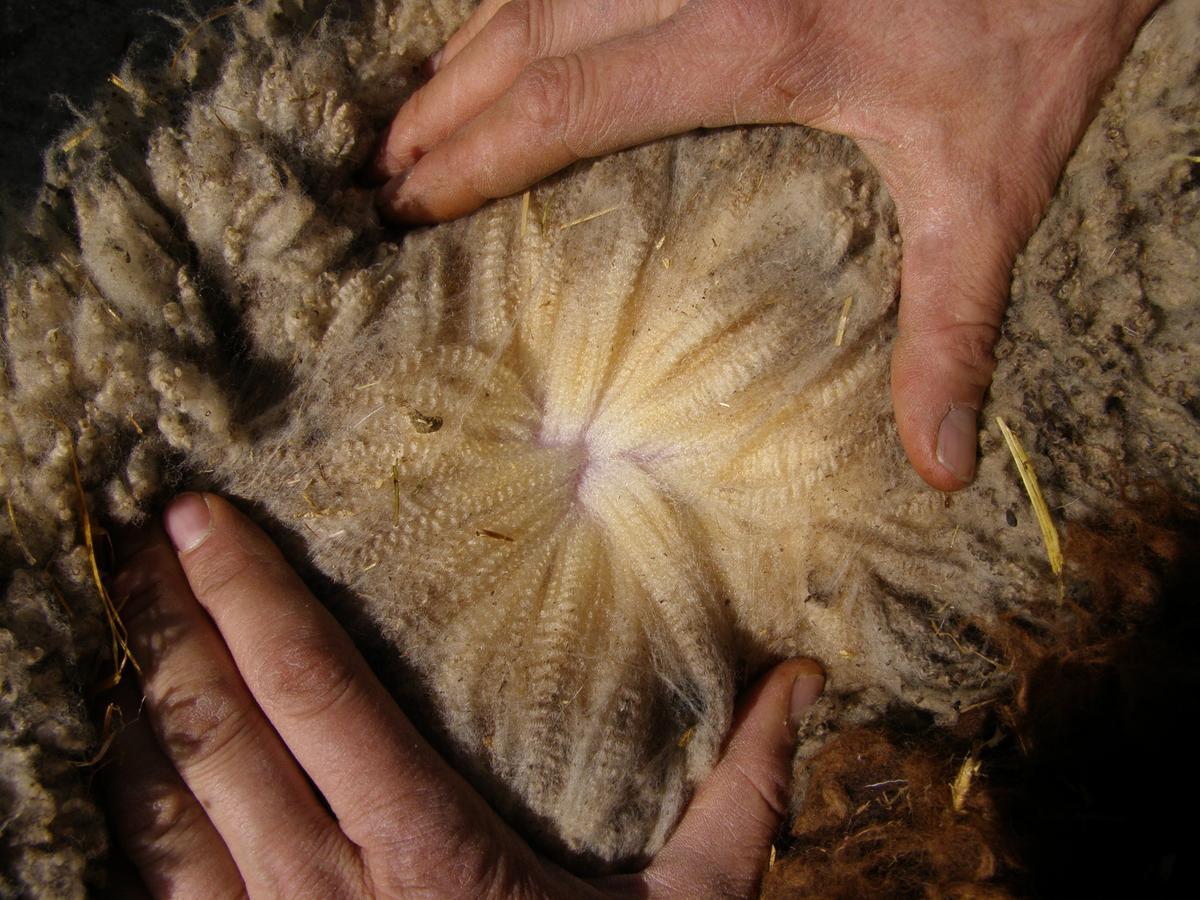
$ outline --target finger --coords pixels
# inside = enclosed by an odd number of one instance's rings
[[[408,169],[429,150],[500,98],[529,63],[545,57],[558,56],[656,23],[673,13],[683,0],[514,0],[505,4],[494,4],[487,19],[475,26],[474,36],[467,44],[459,43],[461,32],[448,45],[436,77],[409,98],[392,123],[372,169],[376,177],[383,181]],[[473,16],[466,27],[471,27],[477,19]]]
[[[304,776],[251,698],[218,632],[192,594],[175,553],[160,528],[149,530],[118,576],[114,587],[130,637],[131,648],[141,664],[145,709],[153,725],[159,746],[200,804],[223,841],[251,893],[296,893],[301,887],[333,895],[353,876],[360,861],[317,799]]]
[[[127,679],[119,687],[112,701],[116,711],[106,723],[115,735],[100,777],[115,834],[151,895],[208,896],[234,897],[244,893],[243,881],[227,849],[202,808],[158,746],[143,714],[140,695]]]
[[[462,26],[453,34],[444,47],[430,58],[429,67],[430,75],[435,74],[457,56],[491,20],[497,11],[510,0],[483,0]]]
[[[489,199],[515,193],[578,159],[596,156],[701,126],[789,121],[795,113],[811,119],[814,113],[796,111],[790,90],[764,84],[770,65],[746,66],[745,59],[759,60],[763,54],[761,28],[756,24],[736,27],[747,15],[720,16],[727,3],[691,3],[658,26],[559,56],[543,58],[526,67],[501,98],[422,157],[412,168],[385,185],[380,197],[382,212],[402,222],[425,223],[463,216]]]
[[[651,897],[697,896],[755,896],[773,842],[787,809],[795,739],[799,724],[824,687],[824,673],[813,660],[799,659],[779,665],[760,681],[742,703],[722,760],[697,792],[672,837],[643,875]]]
[[[213,495],[184,494],[167,509],[165,521],[194,592],[221,631],[255,699],[329,803],[344,833],[362,849],[370,872],[394,872],[408,884],[435,884],[453,874],[455,890],[471,893],[461,879],[489,879],[499,847],[509,848],[511,834],[480,798],[441,759],[408,722],[327,610],[310,594],[265,535],[227,502]],[[447,853],[454,855],[453,873],[444,865]]]
[[[891,373],[893,405],[901,441],[914,468],[927,483],[940,490],[955,491],[972,482],[976,468],[978,416],[995,367],[993,352],[1003,319],[1015,249],[992,226],[973,217],[951,213],[900,224],[904,245],[897,341],[892,356]]]

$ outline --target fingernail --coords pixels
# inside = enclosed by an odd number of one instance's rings
[[[206,499],[200,494],[188,492],[180,495],[167,508],[163,516],[164,527],[177,551],[181,553],[192,551],[201,545],[212,532],[211,515]]]
[[[798,731],[808,711],[820,696],[824,688],[825,678],[821,673],[808,671],[800,674],[794,679],[789,704],[788,724],[793,734]]]
[[[422,67],[423,74],[427,77],[432,77],[439,69],[443,56],[444,50],[440,49],[427,59]]]
[[[977,414],[975,410],[967,406],[953,404],[942,420],[939,428],[936,455],[938,462],[964,484],[970,483],[974,479],[978,438],[977,433]]]

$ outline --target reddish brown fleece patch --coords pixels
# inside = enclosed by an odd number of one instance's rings
[[[1028,652],[1013,654],[1022,676],[1014,695],[965,714],[952,732],[894,713],[879,727],[848,730],[835,737],[809,764],[805,803],[783,843],[781,859],[764,880],[763,897],[985,898],[1019,896],[1173,895],[1200,882],[1193,849],[1199,839],[1200,784],[1188,774],[1193,765],[1192,716],[1200,690],[1200,616],[1195,598],[1200,577],[1199,511],[1145,489],[1119,515],[1102,526],[1076,527],[1067,537],[1073,579],[1068,597],[1076,612],[1071,628],[1056,635],[1034,635],[1009,622],[1001,639]],[[968,758],[980,764],[966,788],[959,775]]]

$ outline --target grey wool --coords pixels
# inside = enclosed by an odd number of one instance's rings
[[[1077,572],[1051,573],[1038,524],[995,418],[1002,417],[1025,445],[1059,531],[1109,517],[1129,485],[1152,483],[1193,502],[1200,492],[1197,132],[1200,0],[1172,0],[1147,24],[1016,270],[996,379],[983,414],[977,483],[952,498],[928,490],[906,464],[891,417],[887,383],[902,251],[891,202],[876,173],[850,143],[792,126],[693,133],[587,163],[457,222],[401,235],[383,228],[357,175],[394,108],[420,83],[419,68],[470,11],[466,0],[264,0],[205,22],[183,21],[177,52],[154,71],[122,70],[95,109],[46,153],[46,185],[26,224],[7,232],[0,354],[0,671],[0,893],[78,895],[102,877],[105,829],[89,792],[89,766],[102,737],[87,721],[84,696],[113,672],[112,638],[93,568],[104,524],[140,522],[181,485],[224,491],[268,529],[358,641],[408,711],[502,814],[547,852],[592,869],[629,865],[656,851],[718,755],[739,685],[770,661],[805,653],[825,662],[828,696],[801,736],[802,760],[840,723],[867,723],[898,708],[920,711],[939,727],[1012,686],[1012,629],[1036,635],[1059,627],[1085,599]]]

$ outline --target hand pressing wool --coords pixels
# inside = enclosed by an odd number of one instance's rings
[[[387,212],[403,222],[433,222],[464,215],[490,199],[514,193],[573,162],[693,128],[762,123],[800,123],[854,138],[880,171],[895,201],[904,246],[899,331],[892,359],[892,398],[902,443],[914,468],[932,487],[952,492],[971,482],[975,476],[978,414],[994,370],[993,350],[1003,318],[1013,260],[1039,221],[1065,163],[1141,23],[1160,0],[1043,0],[995,5],[944,0],[845,2],[834,0],[545,0],[486,0],[429,64],[434,78],[401,107],[375,163]]]
[[[672,838],[639,874],[581,881],[536,855],[417,733],[323,606],[310,594],[265,535],[220,497],[185,493],[166,510],[163,528],[148,527],[122,541],[124,567],[115,584],[134,651],[141,660],[143,699],[127,684],[121,698],[124,722],[104,775],[116,832],[153,896],[465,897],[508,898],[634,896],[645,897],[753,897],[783,816],[796,728],[823,687],[823,674],[812,661],[796,660],[777,666],[749,694],[729,738],[726,754],[696,795]]]

